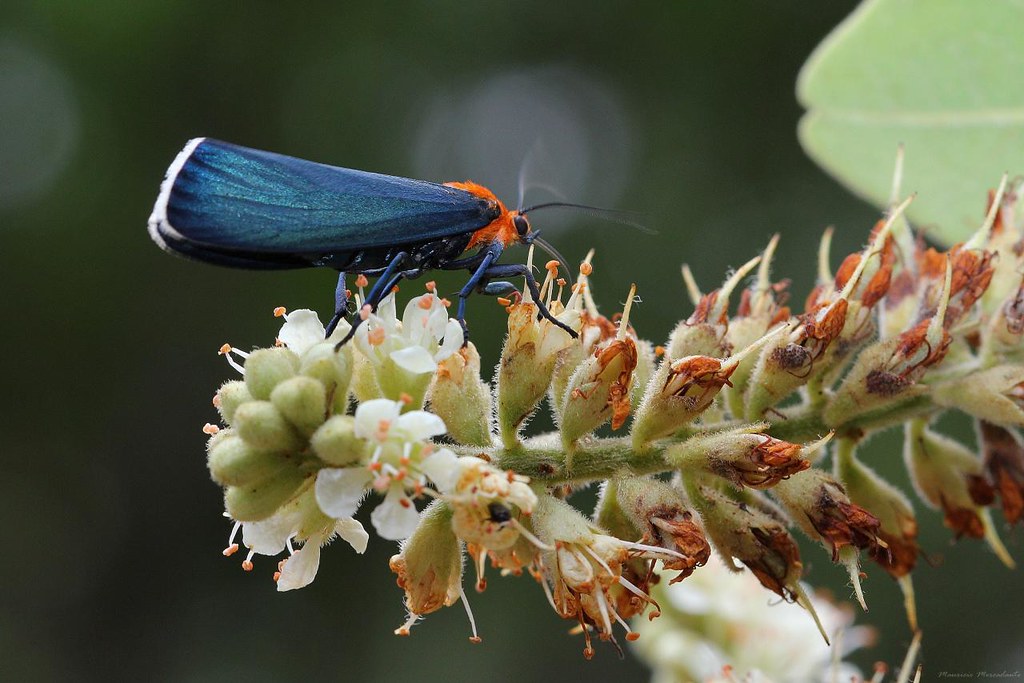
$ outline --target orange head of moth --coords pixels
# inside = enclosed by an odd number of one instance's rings
[[[468,192],[495,204],[500,211],[499,216],[485,226],[474,232],[466,249],[471,249],[477,246],[498,242],[505,246],[522,241],[532,231],[527,217],[518,211],[510,211],[488,188],[470,181],[463,182],[450,182],[445,184]]]

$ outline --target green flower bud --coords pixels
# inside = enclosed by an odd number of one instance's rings
[[[229,425],[233,424],[234,413],[240,405],[253,399],[244,381],[227,381],[219,389],[214,399],[214,404],[225,423]]]
[[[350,391],[360,403],[367,401],[384,397],[377,378],[374,364],[362,353],[353,353],[353,370]]]
[[[401,543],[401,552],[390,559],[390,568],[398,576],[397,583],[405,591],[405,605],[411,616],[409,621],[397,630],[396,634],[407,635],[409,628],[418,617],[436,611],[442,607],[454,604],[460,598],[462,574],[462,554],[459,542],[452,529],[452,510],[442,501],[435,501],[422,513],[419,525],[410,537]]]
[[[340,351],[335,351],[334,343],[324,343],[312,347],[301,357],[300,374],[319,380],[327,389],[331,400],[333,413],[343,414],[347,411],[349,389],[352,382],[354,363],[352,345],[344,345]]]
[[[225,486],[240,486],[269,477],[289,466],[292,456],[274,452],[256,450],[238,435],[226,429],[210,440],[208,448],[208,467],[214,481]]]
[[[530,301],[509,306],[508,333],[497,373],[497,417],[503,441],[508,446],[518,443],[518,430],[536,408],[548,389],[559,353],[564,349],[579,342],[546,320],[536,322],[537,306]]]
[[[460,444],[486,447],[491,445],[491,394],[488,386],[480,379],[480,357],[475,346],[471,343],[439,363],[429,394],[431,410],[443,419],[450,437]]]
[[[281,452],[300,449],[303,445],[303,441],[277,408],[270,401],[250,401],[239,407],[235,413],[235,426],[239,435],[252,447],[259,450]]]
[[[325,386],[318,380],[311,377],[296,376],[283,381],[276,386],[271,394],[270,401],[290,423],[303,435],[311,435],[324,421],[327,411]]]
[[[1016,365],[1002,365],[980,372],[973,372],[956,380],[933,386],[933,398],[938,405],[955,408],[991,423],[1005,427],[1024,427],[1024,367]]]
[[[334,415],[321,425],[310,439],[311,446],[318,457],[331,466],[343,466],[353,463],[363,455],[366,449],[366,441],[355,436],[355,420],[352,416],[344,415]]]
[[[258,400],[268,400],[274,388],[278,383],[295,375],[299,365],[299,358],[294,352],[282,347],[256,349],[245,359],[245,383],[252,396]]]
[[[242,522],[263,520],[273,515],[279,508],[292,500],[301,493],[305,486],[313,482],[313,477],[297,463],[274,474],[244,485],[227,487],[225,491],[225,509],[232,519]]]

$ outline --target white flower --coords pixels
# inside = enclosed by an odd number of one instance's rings
[[[344,338],[351,326],[343,319],[331,334],[330,338],[326,338],[324,325],[320,321],[316,312],[306,309],[300,309],[287,313],[283,308],[275,309],[275,315],[279,315],[285,318],[285,322],[282,326],[277,336],[278,340],[300,357],[314,347],[320,344],[329,343],[332,347]]]
[[[333,519],[325,516],[313,505],[308,492],[291,503],[283,507],[270,518],[256,522],[235,523],[225,555],[232,555],[239,547],[233,540],[241,528],[243,544],[249,551],[242,565],[247,572],[253,569],[253,557],[257,555],[276,556],[288,549],[290,556],[280,563],[279,570],[275,575],[278,591],[286,591],[304,587],[314,580],[319,566],[321,547],[337,536],[349,543],[357,553],[365,553],[369,537],[361,523],[351,518]],[[303,532],[307,535],[300,539],[302,547],[296,550],[291,543]]]
[[[731,680],[721,678],[725,666],[738,681],[815,681],[848,680],[859,672],[846,662],[833,663],[834,652],[822,639],[813,621],[804,609],[797,604],[771,599],[751,572],[732,572],[714,554],[706,565],[684,581],[668,586],[659,585],[654,594],[664,608],[662,617],[651,622],[644,618],[634,619],[633,625],[641,635],[635,646],[637,651],[656,671],[654,680]],[[841,656],[871,641],[871,630],[864,627],[852,627],[853,614],[824,599],[813,599],[814,607]]]
[[[445,426],[440,417],[425,411],[412,411],[402,414],[403,403],[384,399],[361,402],[355,413],[355,435],[368,443],[368,455],[355,466],[340,468],[324,468],[318,473],[315,488],[316,501],[324,513],[336,519],[348,518],[355,514],[367,492],[372,489],[386,497],[371,515],[371,521],[379,534],[385,539],[398,540],[408,537],[417,526],[418,514],[412,500],[423,492],[428,480],[437,485],[450,479],[450,472],[459,459],[448,448],[436,449],[428,439],[445,433]]]
[[[441,475],[431,477],[453,510],[453,527],[460,539],[489,550],[501,550],[512,546],[519,537],[522,528],[516,518],[519,512],[529,516],[538,502],[537,496],[528,484],[528,478],[499,470],[481,459],[470,456],[456,459]]]
[[[458,322],[448,317],[445,301],[431,292],[409,300],[400,322],[396,316],[395,293],[390,293],[379,304],[375,313],[367,311],[365,322],[357,328],[354,339],[357,348],[376,365],[382,364],[386,359],[390,359],[399,367],[414,375],[433,373],[438,363],[458,351],[462,344],[463,334]]]

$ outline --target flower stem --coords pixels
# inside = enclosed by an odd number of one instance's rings
[[[630,437],[590,438],[581,441],[573,454],[571,475],[567,469],[566,454],[557,432],[540,435],[511,447],[500,447],[486,453],[494,465],[551,485],[571,483],[578,484],[625,475],[641,475],[669,471],[674,468],[664,459],[668,448],[684,441],[697,431],[685,430],[668,439],[655,442],[641,450],[634,450]],[[795,443],[805,443],[819,438],[834,429],[840,437],[857,440],[865,434],[928,415],[938,410],[928,395],[918,395],[889,405],[885,409],[858,415],[848,423],[831,427],[824,422],[820,410],[812,408],[790,414],[770,426],[767,433],[774,437]],[[738,422],[710,425],[703,433],[742,425]],[[455,448],[463,455],[481,455],[481,449],[464,446]]]

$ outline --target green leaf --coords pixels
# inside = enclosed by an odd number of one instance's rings
[[[910,219],[946,241],[962,241],[983,222],[988,189],[996,186],[1002,173],[1024,173],[1024,0],[866,0],[821,43],[804,66],[798,80],[798,99],[808,110],[799,125],[799,139],[809,155],[853,192],[881,208],[889,204],[892,170],[898,145],[904,144],[906,155],[901,192],[920,194],[908,212]]]

